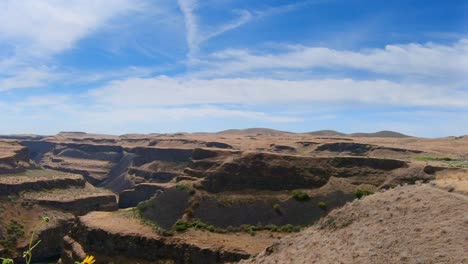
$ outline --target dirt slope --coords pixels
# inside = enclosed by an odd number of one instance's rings
[[[466,196],[447,192],[430,186],[405,186],[367,197],[361,200],[350,203],[342,208],[331,213],[317,224],[299,234],[289,237],[270,247],[256,257],[242,263],[388,263],[468,263],[468,200]]]

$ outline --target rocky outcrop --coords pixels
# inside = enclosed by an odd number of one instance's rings
[[[285,201],[276,197],[266,198],[237,200],[233,197],[208,197],[200,201],[194,212],[194,219],[199,219],[205,223],[223,228],[234,227],[238,227],[242,225],[259,225],[264,226],[273,224],[279,226],[290,224],[294,225],[305,226],[312,224],[326,214],[328,210],[341,206],[347,202],[355,199],[355,195],[351,193],[345,193],[341,191],[337,191],[325,194],[313,196],[305,201],[299,201],[291,197]],[[319,208],[320,203],[326,204],[326,208]]]
[[[46,154],[54,149],[55,145],[55,143],[39,140],[25,140],[27,141],[22,141],[22,144],[26,146],[28,148],[31,159],[35,161],[38,165],[41,162]]]
[[[175,223],[175,222],[181,218],[187,208],[188,208],[190,195],[187,190],[183,189],[179,189],[174,187],[167,190],[163,192],[156,197],[144,203],[140,208],[140,213],[142,217],[166,229],[170,229]]]
[[[3,195],[16,194],[25,191],[38,191],[59,188],[65,188],[75,186],[79,186],[83,187],[85,185],[85,181],[81,175],[69,174],[47,170],[29,170],[23,173],[6,175],[0,175],[0,194]]]
[[[221,142],[207,142],[205,143],[206,147],[215,148],[228,149],[232,149],[233,147],[231,145]]]
[[[28,149],[16,142],[6,141],[0,141],[0,174],[24,172],[26,169],[34,167],[30,162],[29,153]]]
[[[175,263],[215,263],[236,262],[244,258],[248,258],[251,254],[241,251],[234,250],[230,251],[216,247],[212,248],[204,247],[198,243],[190,243],[179,238],[175,237],[163,237],[157,234],[149,227],[141,224],[130,218],[121,218],[117,215],[113,217],[114,223],[106,225],[111,216],[101,213],[91,213],[82,217],[74,228],[73,228],[69,238],[66,238],[67,250],[64,255],[73,256],[79,256],[81,250],[88,252],[92,252],[101,262],[126,263],[131,259],[133,263],[141,261],[153,262],[160,261],[167,261]],[[65,257],[63,263],[67,264],[70,257]]]
[[[211,192],[219,192],[229,190],[256,189],[269,190],[288,190],[300,188],[316,188],[325,185],[331,176],[342,177],[346,177],[372,175],[382,175],[387,172],[399,168],[403,168],[407,166],[405,162],[397,160],[368,158],[344,157],[310,157],[283,155],[264,153],[245,153],[240,157],[225,161],[217,167],[211,168],[205,172],[206,177],[203,182],[204,187]]]
[[[76,259],[77,260],[82,260],[86,258],[86,253],[81,245],[70,237],[70,236],[67,235],[63,237],[62,245],[61,258],[60,258],[62,264],[75,264]]]
[[[380,153],[415,154],[423,153],[423,151],[408,149],[401,148],[380,146],[369,144],[358,143],[346,142],[335,142],[333,143],[328,143],[320,145],[314,150],[317,152],[324,152],[343,153],[353,155],[357,155],[361,156],[366,155]]]
[[[51,207],[74,213],[76,215],[82,215],[92,211],[114,211],[118,209],[117,202],[115,195],[111,194],[101,194],[99,195],[83,195],[80,197],[69,197],[66,199],[61,199],[53,198],[47,199],[43,198],[29,199],[40,205]]]
[[[167,187],[164,185],[152,183],[143,183],[135,186],[131,189],[125,190],[120,193],[119,198],[119,207],[122,208],[135,207],[141,202],[148,200],[157,194],[162,192]]]
[[[132,167],[128,169],[128,174],[133,175],[140,177],[142,177],[149,181],[154,182],[160,182],[162,183],[171,181],[173,178],[180,174],[181,173],[174,172],[156,171],[150,171],[134,167]]]
[[[296,152],[296,148],[291,146],[283,145],[271,144],[270,146],[272,150],[272,151],[282,153],[294,153]]]
[[[147,163],[151,162],[155,160],[169,161],[180,162],[188,162],[191,160],[193,149],[172,148],[136,147],[137,148],[126,149],[127,152],[133,153],[137,156],[134,161],[134,166],[140,166]]]
[[[72,226],[74,222],[74,217],[70,215],[66,218],[57,219],[47,226],[41,230],[38,234],[38,240],[41,240],[41,242],[34,250],[33,261],[37,261],[51,258],[60,256],[62,251],[62,241],[64,236],[68,233]],[[21,252],[25,251],[28,247],[22,247]],[[21,263],[19,260],[15,263]]]
[[[347,152],[351,154],[359,155],[363,155],[367,153],[368,151],[372,149],[372,146],[368,144],[353,143],[345,142],[337,142],[335,143],[331,143],[323,144],[319,146],[315,149],[315,151],[319,151],[340,152]]]

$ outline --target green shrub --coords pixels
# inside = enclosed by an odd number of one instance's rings
[[[363,189],[356,189],[354,193],[358,199],[360,199],[365,196],[373,194],[373,192]]]
[[[7,197],[10,202],[15,202],[16,201],[16,197],[13,195],[8,195]]]
[[[10,250],[14,249],[16,246],[18,239],[24,236],[25,232],[24,231],[24,227],[16,221],[12,220],[8,225],[6,229],[6,235],[4,239],[0,241],[0,245]]]
[[[310,197],[306,192],[297,190],[295,191],[293,191],[292,194],[293,198],[299,201],[306,201],[310,199]]]
[[[178,220],[174,225],[174,230],[178,232],[183,232],[192,227],[192,224],[189,222],[181,220]]]
[[[184,184],[177,184],[176,187],[177,190],[182,190],[180,191],[187,190],[188,190],[188,186]]]
[[[327,211],[327,204],[326,203],[322,201],[323,202],[319,202],[318,205],[319,208],[325,211],[326,209]]]
[[[418,160],[427,161],[446,161],[446,162],[450,161],[454,161],[454,159],[447,157],[434,157],[424,156],[420,156],[415,158]]]
[[[275,204],[274,203],[273,208],[277,213],[281,213],[281,206],[279,204]]]
[[[137,205],[137,209],[139,213],[140,214],[141,214],[146,211],[146,210],[148,207],[148,202],[141,202]]]
[[[25,232],[23,226],[17,222],[13,220],[8,224],[7,229],[6,240],[0,240],[0,245],[5,247],[7,254],[9,251],[13,252],[15,251],[18,238],[23,237]],[[35,226],[32,232],[29,242],[28,247],[23,253],[24,262],[27,264],[31,263],[33,256],[32,251],[42,242],[39,240],[34,244],[33,244],[36,234],[37,230],[43,225],[50,221],[50,217],[42,217],[40,222]],[[2,264],[14,264],[13,260],[9,258],[4,258],[0,257]]]
[[[186,213],[188,217],[192,218],[194,215],[194,210],[191,208],[187,208],[189,209],[186,209],[185,213]]]
[[[192,225],[194,227],[198,229],[205,230],[207,229],[208,225],[200,220],[197,220],[193,222]]]
[[[298,226],[295,226],[291,224],[287,224],[287,225],[282,226],[278,228],[278,232],[290,233],[294,232],[298,232],[302,229]]]
[[[212,225],[208,225],[206,228],[206,230],[208,230],[210,232],[214,232],[218,229]]]

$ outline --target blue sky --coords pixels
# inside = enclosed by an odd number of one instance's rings
[[[344,132],[394,130],[413,135],[431,137],[468,134],[468,2],[464,0],[439,1],[423,0],[308,0],[301,1],[203,0],[41,0],[0,0],[0,129],[0,134],[21,133],[54,134],[60,131],[82,131],[106,134],[216,131],[231,128],[266,127],[297,132],[332,129]]]

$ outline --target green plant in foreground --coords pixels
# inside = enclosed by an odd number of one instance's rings
[[[42,217],[41,221],[38,223],[36,225],[33,229],[33,231],[28,245],[28,249],[24,252],[23,253],[23,257],[25,260],[26,264],[30,264],[32,260],[32,256],[33,256],[32,252],[41,242],[41,240],[38,240],[34,245],[33,243],[37,230],[43,225],[49,222],[50,221],[49,217]],[[22,236],[24,233],[20,227],[20,225],[15,222],[11,222],[13,223],[9,225],[8,231],[10,232],[10,231]],[[13,260],[9,258],[0,258],[1,261],[2,259],[2,264],[14,264]],[[16,242],[16,240],[13,241]]]
[[[51,218],[47,217],[42,217],[42,219],[33,229],[32,235],[31,235],[28,248],[23,254],[23,258],[25,258],[27,264],[30,264],[32,259],[32,250],[38,246],[41,242],[41,240],[38,240],[33,246],[33,241],[37,231],[41,226],[49,222]]]
[[[363,189],[356,189],[354,192],[354,193],[358,199],[360,199],[365,196],[373,194],[373,192]]]
[[[32,260],[33,254],[33,250],[40,244],[42,240],[38,240],[37,242],[33,244],[34,239],[39,228],[50,221],[50,217],[42,217],[40,222],[39,222],[34,226],[29,242],[27,250],[23,252],[23,256],[22,256],[25,260],[25,264],[30,264]],[[8,230],[23,235],[24,231],[22,230],[22,226],[14,221],[9,226]],[[75,264],[94,264],[96,261],[94,256],[88,256],[81,262],[75,262]],[[4,258],[0,257],[1,264],[15,264],[14,260],[10,258]]]

